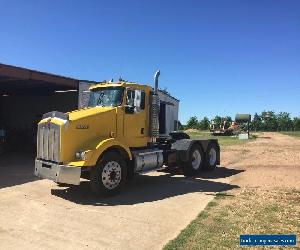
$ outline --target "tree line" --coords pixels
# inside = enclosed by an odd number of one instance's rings
[[[276,114],[274,111],[264,111],[259,114],[255,113],[250,123],[250,129],[253,131],[300,131],[300,117],[296,117],[292,118],[288,112],[280,112]],[[206,117],[200,120],[195,116],[191,116],[188,121],[186,125],[181,125],[181,129],[185,130],[186,129],[193,129],[208,130],[210,125],[210,120]],[[218,128],[222,124],[222,117],[217,115],[212,119]],[[226,126],[230,126],[233,120],[230,116],[223,117],[226,121]]]

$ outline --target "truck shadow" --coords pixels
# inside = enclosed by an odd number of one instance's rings
[[[190,193],[200,192],[207,193],[224,192],[235,188],[239,188],[239,186],[205,179],[209,177],[207,176],[203,178],[201,176],[195,177],[185,177],[182,175],[171,173],[161,173],[158,175],[138,175],[132,180],[128,182],[124,190],[119,195],[107,198],[103,198],[95,197],[91,192],[88,181],[84,181],[78,186],[70,186],[64,189],[60,188],[51,190],[51,194],[78,204],[84,205],[105,206],[125,205],[140,204],[138,203],[152,202]],[[242,172],[239,170],[230,169],[223,167],[211,174],[212,176],[220,171],[218,178],[227,177]]]
[[[202,179],[211,179],[226,178],[240,173],[246,171],[244,170],[236,169],[224,167],[223,166],[219,166],[213,171],[204,171],[200,173],[197,177],[199,177]],[[183,175],[182,169],[180,168],[166,168],[162,170],[159,170],[159,172],[163,172],[168,173],[175,175]]]

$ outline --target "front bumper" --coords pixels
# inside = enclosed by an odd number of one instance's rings
[[[44,161],[36,159],[35,162],[35,169],[34,174],[39,177],[52,180],[55,182],[69,184],[78,185],[80,184],[81,168],[79,167],[70,166],[66,165],[61,165]]]

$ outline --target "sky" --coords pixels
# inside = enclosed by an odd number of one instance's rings
[[[127,80],[153,85],[153,76],[157,68],[161,70],[159,86],[168,90],[171,94],[180,100],[179,120],[184,124],[191,115],[200,118],[228,115],[234,117],[236,113],[253,113],[268,110],[289,112],[293,116],[300,116],[300,1],[282,0],[250,0],[202,1],[198,0],[148,1],[139,0],[127,1],[104,1],[96,0],[76,1],[56,0],[46,1],[30,0],[24,1],[0,0],[1,11],[0,20],[1,25],[0,44],[0,63],[10,64],[81,79],[97,81],[121,78]]]

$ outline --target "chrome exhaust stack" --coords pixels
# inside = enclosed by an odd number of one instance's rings
[[[154,92],[157,96],[158,92],[158,79],[160,75],[160,70],[157,70],[154,76]]]
[[[150,125],[149,123],[151,141],[155,143],[156,139],[159,135],[159,105],[158,86],[158,79],[160,75],[160,70],[159,70],[155,73],[154,78],[154,92],[151,96],[150,107],[150,120],[149,118],[150,123]]]

